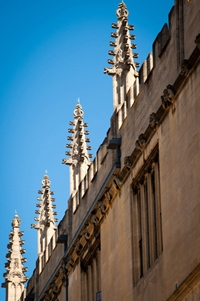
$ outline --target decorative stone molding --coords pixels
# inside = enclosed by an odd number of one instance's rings
[[[78,256],[80,256],[81,252],[83,248],[83,246],[80,241],[76,244],[75,250]]]
[[[184,59],[181,65],[181,70],[180,74],[184,76],[187,76],[189,72],[190,68],[190,66],[188,60],[185,59],[185,61]]]
[[[85,231],[85,236],[86,240],[89,240],[94,231],[94,225],[93,224],[89,224],[85,229],[84,233]]]
[[[110,202],[112,200],[112,196],[108,190],[107,192],[105,192],[104,196],[107,201]]]
[[[92,215],[91,219],[91,223],[95,225],[95,226],[98,225],[100,220],[99,219],[97,215],[95,214],[93,215]]]
[[[156,128],[159,122],[157,117],[156,112],[155,114],[154,112],[150,114],[149,120],[149,124],[151,128]]]
[[[161,97],[161,102],[164,109],[167,110],[171,107],[174,101],[175,91],[174,93],[173,86],[169,84],[163,92],[163,95]]]
[[[138,139],[135,143],[135,146],[137,150],[142,151],[144,148],[146,144],[146,140],[143,133],[139,135]]]
[[[75,264],[72,258],[70,256],[69,259],[67,261],[66,266],[65,266],[68,272],[70,272],[72,268],[73,268]]]
[[[71,259],[73,262],[74,265],[79,256],[77,253],[76,248],[72,254]]]
[[[114,187],[115,185],[116,190],[120,190],[122,185],[122,181],[120,180],[118,176],[115,176],[114,180],[113,181]]]
[[[128,171],[131,169],[132,163],[130,159],[130,156],[126,156],[124,159],[124,165]]]

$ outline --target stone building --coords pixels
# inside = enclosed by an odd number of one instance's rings
[[[137,46],[130,41],[136,38],[131,32],[135,28],[127,22],[129,13],[124,2],[120,3],[117,10],[117,22],[112,24],[114,31],[111,35],[114,39],[109,45],[114,48],[108,52],[113,58],[108,60],[112,68],[105,68],[105,73],[112,76],[113,88],[113,103],[114,109],[107,135],[99,148],[93,162],[90,157],[86,127],[83,117],[84,113],[79,102],[76,106],[73,119],[70,123],[67,159],[63,159],[63,163],[70,166],[70,195],[66,212],[57,227],[56,222],[52,194],[49,177],[45,175],[42,182],[36,219],[37,223],[32,225],[38,232],[38,257],[35,269],[20,299],[28,301],[82,301],[135,300],[139,301],[182,300],[192,301],[200,299],[200,172],[200,161],[199,157],[200,143],[200,0],[176,0],[169,14],[169,25],[165,24],[153,43],[153,50],[139,69],[136,60],[138,55],[132,51]],[[8,271],[5,283],[8,301],[17,301],[19,297],[13,299],[13,281]],[[15,278],[23,291],[24,273],[21,267],[22,282]],[[18,229],[13,221],[14,232]],[[10,253],[14,252],[11,247]]]

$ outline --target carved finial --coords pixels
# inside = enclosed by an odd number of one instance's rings
[[[126,17],[128,17],[129,13],[127,9],[126,10],[126,6],[124,2],[122,1],[118,6],[118,8],[116,12],[116,13],[118,17],[118,19]]]
[[[48,170],[46,168],[45,173],[48,174]]]
[[[80,104],[80,100],[79,96],[77,100],[78,104]]]
[[[76,106],[76,107],[73,113],[75,118],[79,118],[78,117],[82,118],[84,114],[83,109],[82,111],[82,107],[79,102]]]
[[[15,215],[12,222],[12,227],[15,228],[19,228],[20,226],[21,221],[20,220],[18,215],[16,213]]]

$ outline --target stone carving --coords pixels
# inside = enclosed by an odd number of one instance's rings
[[[116,32],[112,32],[111,35],[111,37],[116,38],[118,37],[118,34]]]
[[[144,134],[140,134],[137,141],[135,143],[136,149],[139,149],[137,150],[142,151],[144,148],[146,144],[146,140],[144,136]]]
[[[117,8],[116,14],[118,18],[118,19],[127,18],[129,14],[128,10],[126,8],[125,2],[124,4],[123,2],[118,5],[118,10]]]
[[[98,205],[99,206],[102,213],[105,214],[107,211],[109,207],[109,202],[108,201],[106,202],[100,201]]]
[[[113,183],[116,189],[119,190],[121,189],[122,183],[118,176],[115,176],[114,181],[113,179]]]
[[[76,106],[76,107],[73,113],[75,118],[80,117],[82,118],[84,114],[84,113],[80,104],[79,102]]]
[[[69,272],[71,269],[72,267],[73,269],[75,262],[74,264],[74,260],[70,257],[67,262],[66,267],[66,268]]]
[[[91,236],[94,231],[94,225],[93,224],[89,224],[89,225],[85,230],[85,236],[86,240],[89,240]]]
[[[95,225],[98,225],[99,223],[99,219],[95,213],[94,215],[92,215],[91,219],[91,223]]]
[[[15,228],[19,228],[20,226],[20,220],[18,216],[19,215],[15,215],[13,220],[12,223],[12,227]]]
[[[98,218],[99,222],[100,222],[103,216],[101,209],[99,206],[99,202],[98,205],[99,208],[96,213],[96,217]]]
[[[151,128],[156,128],[159,122],[157,116],[155,115],[157,114],[153,112],[153,113],[150,114],[149,120],[149,124]]]
[[[123,57],[122,56],[122,51],[123,50],[119,49],[116,55],[116,59],[118,63],[123,63],[124,61]]]
[[[54,280],[54,282],[50,284],[50,286],[53,292],[57,293],[58,292],[58,288],[55,282]]]
[[[184,76],[187,76],[189,72],[190,68],[190,66],[188,62],[188,60],[183,60],[181,67],[181,71],[180,74]]]
[[[75,250],[78,256],[80,256],[81,252],[83,248],[83,246],[80,242],[80,240],[76,245]]]
[[[161,102],[164,109],[167,110],[171,107],[174,101],[174,98],[175,94],[173,88],[173,86],[172,85],[168,85],[164,91],[163,90],[163,95],[161,97]]]
[[[131,169],[132,163],[130,160],[130,156],[128,156],[124,158],[124,165],[128,171]]]
[[[109,192],[108,190],[104,195],[105,199],[106,199],[110,202],[112,198],[112,196]]]
[[[18,258],[14,258],[14,267],[15,269],[19,267],[19,259]]]

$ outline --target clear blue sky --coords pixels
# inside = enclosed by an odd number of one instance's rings
[[[65,213],[69,196],[69,171],[67,166],[60,164],[65,155],[69,123],[73,118],[73,112],[79,96],[85,113],[84,121],[89,124],[92,151],[94,155],[106,135],[113,110],[111,77],[103,74],[104,67],[108,67],[110,33],[112,32],[111,23],[116,22],[115,12],[119,3],[115,0],[88,1],[46,0],[22,0],[18,1],[10,0],[5,1],[0,0],[0,97],[0,182],[1,200],[0,205],[1,223],[0,275],[2,284],[7,250],[8,238],[11,228],[11,223],[16,209],[21,221],[21,228],[25,233],[24,237],[28,270],[28,277],[32,274],[37,256],[37,232],[29,227],[34,221],[38,192],[41,187],[41,181],[46,169],[52,183],[51,187],[55,194],[59,221]],[[138,62],[142,63],[152,48],[152,43],[164,24],[168,21],[168,13],[173,5],[174,0],[158,1],[141,1],[125,0],[129,13],[129,23],[135,26],[136,43],[139,56]],[[0,301],[5,299],[5,289],[0,288]]]

